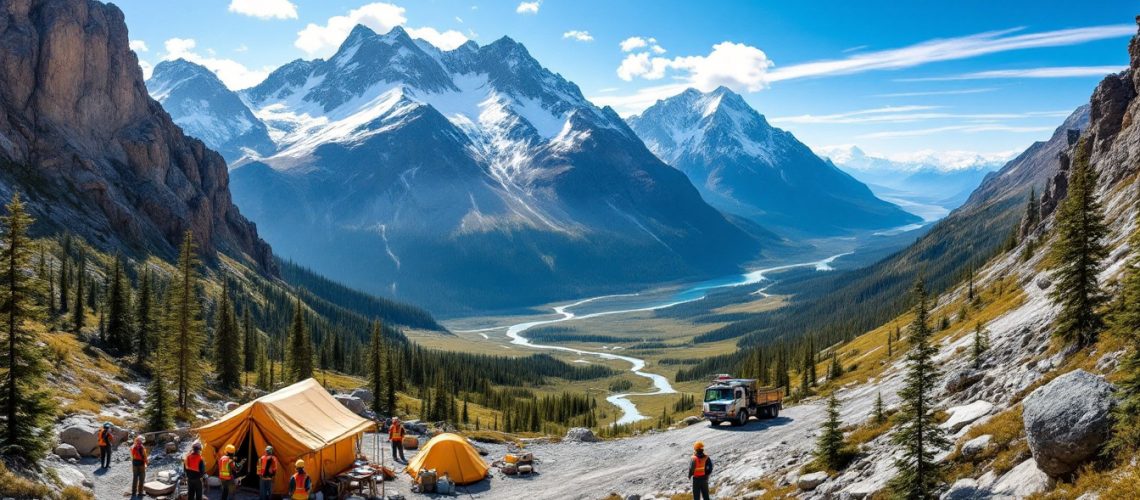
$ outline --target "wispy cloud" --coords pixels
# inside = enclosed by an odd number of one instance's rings
[[[212,51],[207,49],[207,56],[196,51],[197,45],[196,39],[186,38],[171,38],[164,42],[165,54],[163,60],[184,59],[202,66],[214,72],[218,77],[228,88],[236,90],[250,87],[262,81],[268,74],[268,68],[258,69],[248,68],[243,64],[234,60],[215,57]]]
[[[868,45],[860,45],[856,46],[844,49],[840,52],[845,53],[857,52],[865,49],[869,47]]]
[[[1018,126],[1002,124],[969,124],[965,125],[954,125],[930,128],[875,132],[856,136],[863,139],[880,139],[934,135],[954,132],[961,133],[1001,132],[1016,133],[1035,133],[1051,131],[1056,127],[1049,126]]]
[[[1083,77],[1102,77],[1109,74],[1116,73],[1127,68],[1123,66],[1066,66],[1064,67],[1050,67],[1004,70],[994,70],[935,77],[909,78],[898,80],[912,82],[993,79],[1032,78],[1060,78]]]
[[[540,1],[524,1],[520,2],[516,8],[516,13],[523,14],[528,14],[533,15],[538,13],[540,8]]]
[[[973,88],[969,89],[946,90],[938,91],[925,91],[877,94],[871,96],[873,97],[889,98],[908,97],[937,96],[950,95],[959,95],[985,93],[996,90],[996,88]]]
[[[593,36],[587,31],[583,30],[569,30],[571,31],[564,32],[562,36],[563,39],[570,39],[581,42],[589,42],[594,40]]]
[[[261,19],[298,19],[297,6],[288,0],[232,0],[228,7],[228,11]]]
[[[405,8],[390,3],[376,2],[363,5],[344,14],[328,18],[324,25],[310,23],[298,33],[294,45],[311,56],[325,56],[333,54],[356,24],[361,24],[379,33],[386,33],[396,26],[405,25],[407,21]],[[445,50],[454,49],[467,41],[468,37],[458,31],[452,30],[441,31],[431,27],[404,27],[412,37],[421,39]]]
[[[149,51],[147,44],[142,40],[129,40],[129,48],[136,52],[145,52]]]
[[[773,123],[784,124],[855,124],[878,123],[909,123],[934,120],[954,120],[980,122],[991,122],[1003,120],[1011,120],[1045,118],[1062,118],[1069,115],[1072,111],[1035,111],[1012,113],[965,113],[935,112],[930,110],[940,109],[942,106],[913,106],[886,107],[823,115],[814,115],[810,114],[770,118]]]

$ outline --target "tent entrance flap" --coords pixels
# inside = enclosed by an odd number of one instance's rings
[[[239,440],[240,444],[237,446],[236,459],[244,462],[244,468],[240,471],[239,476],[245,475],[238,486],[241,487],[258,488],[259,479],[256,473],[257,464],[261,454],[254,443],[252,432],[246,432],[244,437]]]

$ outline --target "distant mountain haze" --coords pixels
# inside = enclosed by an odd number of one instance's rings
[[[782,227],[812,234],[832,235],[857,230],[890,228],[918,222],[920,218],[876,197],[867,186],[819,157],[790,133],[772,126],[739,95],[724,87],[705,93],[692,89],[658,102],[628,122],[650,149],[664,161],[685,173],[711,204],[725,211],[746,217],[768,227]]]

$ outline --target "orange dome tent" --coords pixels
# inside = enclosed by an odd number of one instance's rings
[[[459,485],[474,483],[485,478],[489,467],[482,459],[473,446],[462,437],[451,433],[445,433],[433,437],[411,461],[405,470],[414,478],[418,475],[419,471],[425,469],[435,469],[440,477],[446,473],[452,481]]]

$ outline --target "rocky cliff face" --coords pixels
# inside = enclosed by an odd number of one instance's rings
[[[266,272],[273,269],[270,247],[258,238],[255,227],[231,204],[225,160],[197,140],[186,137],[157,102],[149,98],[135,54],[130,50],[123,14],[117,7],[90,0],[13,0],[0,3],[0,160],[5,164],[0,176],[0,194],[7,196],[16,189],[30,198],[43,230],[67,229],[106,249],[174,256],[176,243],[187,229],[193,233],[204,254],[211,255],[217,251],[248,260]]]

